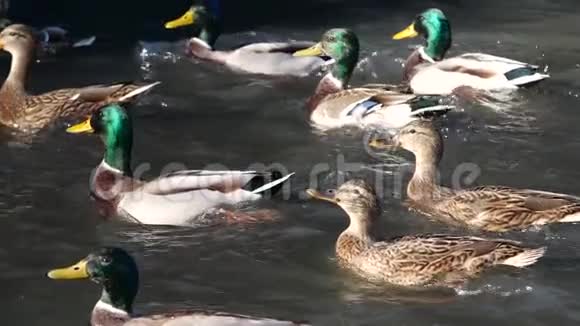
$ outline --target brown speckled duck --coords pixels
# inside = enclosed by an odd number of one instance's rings
[[[65,280],[76,279],[89,279],[103,286],[101,297],[93,309],[89,325],[96,326],[148,326],[193,325],[222,326],[289,326],[308,325],[301,322],[295,322],[264,318],[199,310],[195,311],[183,311],[145,316],[132,316],[134,299],[137,295],[139,284],[139,275],[137,266],[133,258],[125,250],[118,248],[102,248],[90,254],[84,259],[69,267],[53,270],[48,273],[48,278]]]
[[[527,248],[517,242],[501,239],[488,239],[468,236],[438,235],[427,235],[405,236],[382,242],[376,241],[374,235],[381,212],[376,194],[373,188],[361,180],[350,180],[342,185],[335,191],[324,194],[312,189],[307,191],[311,197],[331,202],[339,206],[348,214],[350,221],[348,228],[341,233],[336,243],[336,255],[340,264],[372,282],[385,282],[400,286],[456,286],[497,265],[508,265],[521,268],[534,264],[545,252],[545,248]]]
[[[534,226],[552,223],[580,222],[580,198],[564,194],[525,189],[517,189],[501,186],[483,186],[469,189],[457,190],[438,185],[436,181],[438,166],[443,153],[443,141],[439,131],[435,129],[431,122],[423,121],[415,121],[400,130],[392,139],[376,138],[371,140],[370,146],[375,148],[382,149],[402,148],[413,153],[416,161],[415,172],[407,187],[407,193],[410,205],[421,212],[430,216],[452,224],[457,224],[488,231],[499,232],[528,228]]]
[[[140,86],[130,83],[122,83],[107,85],[96,85],[83,88],[61,89],[37,95],[31,95],[26,90],[26,83],[28,68],[33,59],[37,41],[31,28],[24,25],[10,25],[0,32],[0,49],[9,52],[12,57],[10,72],[0,89],[0,125],[25,133],[36,133],[61,118],[78,118],[87,115],[106,104],[112,102],[129,102],[133,100],[139,95],[157,85],[157,83]]]

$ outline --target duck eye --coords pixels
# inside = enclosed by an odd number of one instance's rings
[[[326,193],[329,195],[334,195],[336,194],[336,190],[334,189],[330,189],[326,190]]]
[[[409,131],[410,134],[415,134],[416,132],[416,130],[414,129],[412,129],[410,130]]]
[[[112,260],[111,259],[110,257],[104,256],[100,258],[100,260],[101,264],[106,265],[110,264]]]

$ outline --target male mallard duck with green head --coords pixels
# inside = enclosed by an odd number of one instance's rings
[[[246,171],[215,171],[199,170],[177,171],[147,182],[133,178],[131,163],[132,139],[133,133],[131,120],[124,107],[115,104],[102,107],[87,120],[67,129],[68,133],[96,133],[101,136],[105,146],[104,158],[91,176],[91,193],[99,206],[102,216],[120,216],[132,221],[144,224],[177,225],[195,225],[196,218],[211,209],[224,205],[232,205],[243,202],[260,200],[265,194],[276,192],[293,174],[284,176],[278,171],[268,172]]]
[[[420,47],[411,54],[405,63],[403,80],[407,82],[414,93],[419,94],[450,94],[459,89],[467,87],[477,90],[492,90],[513,89],[545,79],[550,76],[538,72],[538,66],[501,57],[480,53],[467,53],[453,58],[443,59],[450,46],[452,41],[450,22],[440,9],[429,9],[418,15],[412,24],[392,37],[396,40],[415,37],[421,34],[426,40],[426,45]]]
[[[130,102],[159,83],[154,83],[142,86],[131,83],[122,83],[107,85],[97,85],[88,87],[71,89],[61,89],[37,95],[30,95],[26,89],[26,82],[29,66],[33,60],[37,41],[33,31],[30,27],[23,25],[11,25],[0,31],[0,49],[10,53],[12,60],[9,74],[0,88],[0,125],[25,133],[35,133],[50,125],[60,118],[78,118],[89,114],[105,104],[113,102]]]
[[[392,149],[401,148],[413,153],[416,161],[414,174],[407,187],[407,194],[411,207],[429,216],[454,225],[463,225],[471,228],[495,232],[500,232],[523,229],[554,223],[561,223],[580,222],[580,198],[568,195],[543,191],[524,189],[518,189],[501,186],[484,186],[468,189],[461,189],[457,190],[437,185],[438,166],[443,154],[443,142],[441,134],[431,123],[423,121],[416,121],[399,130],[391,140],[379,137],[372,139],[369,146],[379,149]]]
[[[197,58],[222,64],[233,70],[243,72],[255,74],[283,76],[306,76],[321,71],[329,62],[319,57],[298,58],[292,56],[292,52],[312,46],[313,42],[298,41],[294,42],[266,42],[249,44],[233,50],[225,51],[213,49],[214,45],[221,31],[219,19],[219,0],[209,0],[207,1],[197,1],[180,17],[165,24],[165,28],[172,29],[184,26],[193,25],[195,34],[190,40],[188,46],[188,52]]]
[[[523,246],[518,242],[501,239],[488,239],[468,236],[440,235],[422,235],[398,237],[388,241],[377,241],[375,234],[381,213],[377,197],[373,188],[362,180],[351,180],[341,185],[337,190],[327,191],[325,195],[314,189],[306,190],[311,197],[336,204],[346,212],[350,220],[350,224],[340,235],[336,243],[336,255],[340,264],[372,282],[384,282],[400,286],[456,286],[497,265],[507,265],[522,268],[533,264],[545,254],[545,248],[530,248]]]
[[[124,249],[105,247],[94,252],[72,266],[53,270],[48,273],[49,278],[58,280],[89,279],[103,287],[101,297],[93,309],[90,321],[90,326],[176,326],[180,325],[235,326],[307,326],[305,323],[280,320],[208,311],[184,311],[144,316],[132,316],[134,300],[137,294],[139,285],[139,274],[137,266],[133,258]]]
[[[317,56],[324,55],[332,57],[335,61],[333,67],[322,79],[307,104],[311,121],[315,126],[323,129],[336,128],[346,126],[378,126],[396,128],[403,126],[409,122],[424,115],[434,115],[446,113],[451,107],[440,102],[444,99],[440,96],[421,96],[390,91],[377,87],[346,88],[358,61],[359,51],[359,42],[355,33],[347,29],[337,28],[327,31],[323,36],[321,42],[307,49],[296,52],[294,56]]]

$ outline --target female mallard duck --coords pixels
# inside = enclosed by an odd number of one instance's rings
[[[568,195],[534,190],[512,188],[500,186],[485,186],[462,190],[457,190],[441,186],[436,183],[438,166],[443,152],[443,142],[439,131],[435,129],[431,123],[423,121],[416,121],[403,128],[391,139],[376,138],[371,140],[369,145],[375,148],[382,149],[402,148],[413,153],[416,161],[415,172],[407,187],[407,193],[411,206],[421,212],[449,223],[465,225],[472,228],[498,232],[528,228],[532,226],[553,223],[580,222],[580,198]]]
[[[375,191],[363,180],[352,180],[345,183],[327,195],[312,189],[307,191],[310,196],[333,203],[341,207],[349,217],[350,223],[347,229],[341,233],[336,243],[336,256],[341,265],[374,282],[385,282],[401,286],[444,286],[457,285],[496,265],[508,265],[521,268],[534,264],[545,252],[545,248],[525,248],[518,242],[500,239],[488,239],[466,236],[440,235],[428,235],[406,236],[382,242],[376,241],[374,235],[380,215],[379,205]]]
[[[304,323],[280,320],[206,311],[184,311],[137,317],[132,316],[134,299],[137,295],[139,284],[139,275],[137,266],[133,258],[123,249],[106,247],[92,253],[82,260],[72,266],[53,270],[48,273],[49,278],[58,280],[83,279],[89,279],[103,287],[102,293],[91,314],[90,325],[95,326],[113,326],[130,325],[139,326],[188,325],[259,326],[287,326],[308,325]]]
[[[118,216],[143,224],[190,225],[196,222],[196,218],[210,209],[222,205],[231,205],[247,201],[254,201],[262,198],[264,194],[277,192],[284,182],[290,178],[292,174],[284,176],[278,171],[269,172],[243,171],[210,171],[198,170],[180,171],[164,175],[147,183],[133,178],[131,166],[132,134],[132,122],[126,111],[121,106],[114,104],[103,107],[85,121],[66,129],[70,133],[96,133],[100,135],[105,145],[105,153],[102,161],[91,176],[91,194],[98,204],[101,214],[108,216]]]
[[[29,66],[34,56],[36,41],[33,30],[29,27],[24,25],[10,25],[0,32],[0,49],[9,52],[12,56],[10,72],[0,89],[0,124],[25,133],[35,133],[48,126],[60,118],[77,118],[89,114],[106,103],[115,102],[127,102],[133,100],[138,95],[150,89],[159,83],[154,83],[143,86],[138,86],[131,83],[123,83],[108,85],[98,85],[75,89],[61,89],[37,95],[29,95],[26,90],[26,80]]]
[[[188,52],[197,58],[222,64],[233,70],[249,73],[266,75],[289,76],[307,76],[313,73],[321,71],[328,62],[322,58],[318,57],[299,58],[292,56],[292,52],[312,46],[313,42],[274,42],[252,43],[230,51],[215,50],[213,47],[220,33],[220,25],[218,17],[219,0],[209,0],[206,5],[197,0],[181,17],[166,23],[165,28],[172,29],[192,24],[196,33],[190,40],[188,46]]]
[[[53,55],[63,51],[75,48],[88,47],[93,45],[96,39],[96,36],[92,36],[80,39],[74,39],[70,37],[69,31],[59,26],[47,26],[38,30],[34,30],[35,35],[38,40],[38,44],[37,53],[41,55]],[[0,18],[0,31],[8,26],[13,24],[10,19],[4,18]]]
[[[357,63],[359,54],[359,42],[355,33],[347,29],[331,29],[324,34],[321,42],[307,49],[296,52],[294,56],[315,56],[326,55],[334,59],[335,63],[330,72],[325,75],[319,83],[314,94],[307,103],[310,115],[310,120],[319,128],[334,128],[351,125],[363,126],[368,125],[377,125],[396,128],[404,125],[422,115],[429,114],[442,114],[449,110],[450,106],[441,104],[441,96],[420,96],[389,91],[378,87],[346,88]]]
[[[481,53],[469,53],[447,59],[443,59],[452,42],[450,24],[442,11],[438,9],[429,9],[417,16],[414,22],[405,29],[392,37],[396,40],[415,37],[421,34],[426,40],[426,45],[420,47],[411,54],[405,64],[403,80],[407,82],[414,93],[419,94],[450,94],[456,90],[467,87],[471,89],[488,90],[514,89],[520,86],[537,82],[550,76],[537,72],[538,67],[523,62]]]

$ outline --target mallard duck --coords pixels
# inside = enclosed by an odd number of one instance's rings
[[[198,325],[249,326],[253,325],[260,326],[275,326],[308,325],[302,322],[295,322],[208,311],[183,311],[136,317],[132,316],[134,300],[137,294],[139,285],[139,275],[138,268],[134,260],[125,250],[118,248],[105,247],[95,251],[77,263],[72,266],[53,270],[48,273],[48,277],[56,280],[89,279],[103,287],[102,293],[91,314],[90,325],[95,326],[117,326],[126,325],[141,326]]]
[[[353,125],[358,126],[375,125],[398,128],[423,115],[443,114],[449,110],[452,106],[441,104],[442,96],[420,96],[389,91],[382,88],[382,84],[377,87],[346,88],[357,63],[359,54],[359,41],[355,33],[348,29],[336,28],[325,32],[320,42],[310,48],[296,52],[294,56],[316,56],[325,55],[334,59],[335,63],[331,70],[322,78],[317,87],[314,94],[307,103],[311,121],[315,126],[325,129]]]
[[[222,64],[233,70],[248,73],[265,75],[288,76],[296,76],[303,77],[322,70],[329,62],[321,57],[296,58],[291,55],[295,51],[306,48],[314,44],[313,42],[296,41],[292,42],[265,42],[248,44],[233,50],[214,50],[214,45],[221,31],[217,10],[219,0],[209,0],[207,1],[194,1],[193,5],[180,17],[165,24],[165,28],[172,29],[184,26],[193,25],[195,34],[188,43],[188,53],[197,58]]]
[[[103,140],[105,147],[104,158],[91,176],[91,194],[96,201],[102,215],[124,217],[130,221],[146,224],[179,225],[190,225],[196,223],[196,218],[210,209],[223,205],[231,205],[247,201],[256,201],[271,192],[276,192],[293,174],[283,176],[279,171],[267,172],[245,171],[213,171],[199,170],[177,171],[147,182],[133,178],[131,166],[132,134],[132,122],[125,109],[119,105],[111,104],[100,109],[85,121],[67,128],[68,133],[97,133]]]
[[[580,222],[580,198],[568,195],[549,192],[525,189],[516,189],[503,186],[483,186],[469,189],[457,190],[437,185],[437,169],[443,153],[443,142],[439,131],[435,129],[431,123],[424,121],[416,121],[403,128],[391,139],[386,139],[378,137],[371,140],[369,146],[379,149],[402,148],[413,153],[416,161],[415,172],[407,187],[407,194],[411,207],[425,214],[449,223],[462,225],[477,229],[496,232],[501,232],[554,223]]]
[[[29,27],[24,25],[10,25],[0,32],[0,49],[6,51],[12,55],[10,72],[0,89],[0,124],[19,131],[29,133],[35,133],[48,126],[60,118],[76,118],[87,115],[107,103],[114,102],[129,102],[158,84],[154,83],[141,86],[130,83],[122,83],[106,85],[98,85],[73,89],[61,89],[37,95],[29,95],[26,90],[26,80],[29,66],[34,56],[36,41],[33,30]]]
[[[408,83],[413,92],[417,94],[450,94],[457,90],[468,88],[479,90],[490,90],[513,89],[545,79],[550,76],[538,72],[538,67],[530,64],[492,55],[480,53],[467,53],[453,58],[443,59],[452,42],[450,23],[442,11],[438,9],[428,9],[419,15],[411,25],[392,37],[396,40],[415,37],[421,34],[426,40],[426,45],[420,47],[411,54],[405,63],[403,80]]]
[[[350,220],[348,228],[341,233],[336,243],[336,256],[341,265],[374,282],[385,282],[400,286],[455,286],[496,265],[507,265],[522,268],[533,264],[544,255],[546,248],[526,248],[518,242],[500,239],[487,239],[478,237],[445,235],[427,235],[405,236],[386,241],[376,241],[375,233],[381,212],[376,194],[373,188],[362,180],[354,179],[343,184],[335,191],[328,191],[324,194],[314,189],[306,190],[311,197],[336,204],[346,212]]]

